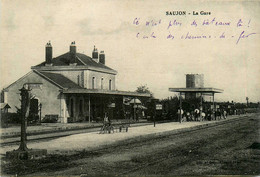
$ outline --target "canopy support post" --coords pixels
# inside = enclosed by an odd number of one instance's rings
[[[91,114],[90,109],[91,111],[91,107],[90,103],[91,105],[90,99],[90,95],[89,93],[88,100],[88,108],[89,116],[89,120],[88,120],[90,124],[91,120]]]
[[[180,109],[179,118],[179,122],[182,123],[182,97],[181,96],[182,92],[180,92],[180,97],[179,95],[180,99]]]

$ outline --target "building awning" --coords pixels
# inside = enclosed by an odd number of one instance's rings
[[[119,95],[124,96],[141,97],[151,97],[151,94],[147,93],[130,92],[126,91],[110,90],[94,89],[69,89],[65,90],[60,91],[65,94],[95,94],[112,95]]]
[[[133,104],[141,104],[141,101],[139,99],[135,98],[131,100],[130,103]]]
[[[214,88],[169,88],[169,91],[174,92],[179,92],[194,93],[221,93],[225,90]]]

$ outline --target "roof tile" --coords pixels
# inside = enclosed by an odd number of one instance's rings
[[[77,66],[82,66],[84,65],[93,67],[97,68],[101,68],[110,70],[114,71],[114,70],[107,66],[101,63],[98,63],[93,60],[92,59],[92,58],[84,54],[78,53],[76,53],[76,60]],[[70,52],[68,52],[64,54],[52,59],[52,62],[53,66],[68,66],[70,62],[71,58]],[[43,62],[37,65],[36,66],[36,67],[45,66],[45,63],[47,62]]]
[[[66,77],[62,75],[57,73],[53,73],[47,72],[38,71],[38,72],[46,77],[55,83],[59,85],[64,88],[83,88],[81,87],[74,82],[69,79]]]

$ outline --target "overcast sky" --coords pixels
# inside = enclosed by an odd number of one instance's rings
[[[223,93],[216,96],[217,101],[235,101],[246,102],[245,98],[249,96],[249,101],[260,101],[260,35],[260,2],[245,2],[183,1],[179,3],[175,1],[119,1],[112,0],[108,1],[88,0],[41,0],[26,0],[20,1],[2,0],[0,9],[1,17],[0,45],[1,71],[1,88],[5,87],[30,71],[30,67],[45,61],[45,45],[50,39],[52,44],[54,58],[68,51],[71,42],[76,40],[77,51],[91,56],[94,44],[99,50],[104,50],[106,55],[106,65],[118,71],[116,86],[118,90],[134,91],[140,85],[147,85],[157,98],[164,98],[175,95],[167,89],[171,87],[185,87],[185,74],[194,73],[204,74],[205,87],[211,87],[224,89]],[[177,16],[167,16],[165,11],[186,11],[187,15]],[[211,15],[193,15],[193,11],[202,11],[211,12]],[[206,36],[206,39],[184,39],[188,36]],[[156,26],[146,25],[146,21],[158,22]],[[207,25],[202,25],[204,20],[210,22],[215,18],[214,23]],[[216,23],[230,23],[230,25],[216,25]],[[195,19],[197,27],[190,25]],[[175,25],[168,27],[169,23],[175,21]],[[135,18],[139,19],[138,23],[133,23]],[[240,18],[241,22],[240,26],[236,26]],[[175,37],[166,39],[170,34]],[[219,38],[223,34],[226,38]],[[144,39],[144,35],[150,37]],[[240,34],[243,38],[239,39]]]

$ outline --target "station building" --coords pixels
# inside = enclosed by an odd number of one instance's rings
[[[113,111],[114,117],[121,118],[125,117],[125,112],[126,106],[122,103],[126,100],[130,100],[133,98],[149,98],[151,94],[123,91],[118,91],[116,88],[116,79],[117,71],[105,65],[105,55],[104,51],[99,52],[95,46],[92,53],[92,57],[77,52],[77,48],[75,42],[72,42],[67,53],[61,55],[53,59],[52,45],[49,41],[46,45],[45,50],[46,54],[45,61],[35,66],[31,66],[31,71],[4,89],[3,92],[4,103],[8,103],[10,106],[9,112],[16,112],[18,107],[20,109],[20,98],[19,91],[23,86],[26,83],[41,85],[41,89],[32,89],[31,91],[32,97],[30,103],[30,111],[32,111],[36,114],[39,114],[39,107],[41,110],[41,117],[49,115],[57,115],[61,123],[84,121],[89,121],[103,118],[105,112],[112,109]]]

